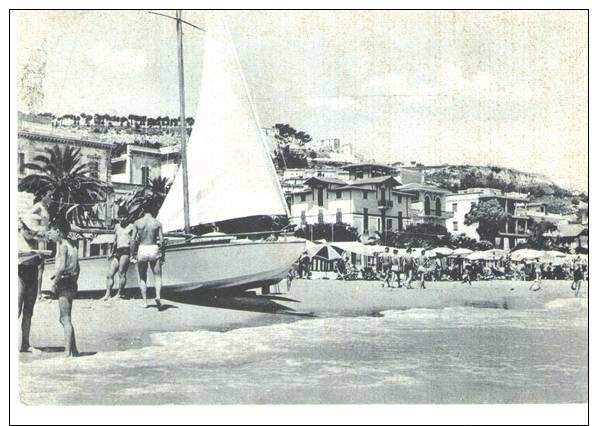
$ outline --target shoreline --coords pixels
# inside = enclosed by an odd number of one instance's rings
[[[542,290],[534,292],[527,290],[531,282],[515,281],[486,281],[474,282],[472,286],[456,282],[426,282],[426,289],[418,289],[416,282],[412,290],[382,288],[380,281],[347,281],[313,279],[293,281],[290,293],[286,293],[286,282],[280,282],[281,297],[299,301],[276,301],[301,313],[311,313],[316,317],[357,316],[375,316],[386,310],[433,309],[449,307],[470,307],[498,309],[539,309],[551,300],[576,298],[569,287],[570,281],[542,281]],[[155,333],[203,330],[223,332],[240,328],[261,326],[305,320],[305,317],[186,304],[162,299],[166,309],[160,312],[155,307],[143,309],[141,299],[113,300],[106,302],[101,300],[77,299],[73,305],[73,322],[77,335],[77,344],[80,351],[88,353],[119,351],[151,345],[151,335]],[[36,302],[32,323],[30,342],[34,348],[41,348],[31,353],[19,354],[22,362],[48,357],[63,356],[63,331],[58,319],[57,300]],[[583,283],[580,297],[587,298],[587,282]]]

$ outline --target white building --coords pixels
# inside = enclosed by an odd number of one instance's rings
[[[527,195],[514,193],[504,194],[500,190],[488,188],[473,188],[464,190],[446,196],[446,203],[448,210],[452,212],[453,217],[446,219],[446,226],[448,231],[455,234],[463,234],[472,239],[481,240],[477,231],[477,224],[469,225],[465,225],[465,215],[470,212],[473,205],[494,199],[498,201],[499,205],[503,206],[506,212],[512,214],[512,219],[505,223],[505,227],[497,239],[493,242],[496,246],[507,250],[515,247],[517,243],[526,241],[529,236],[528,231],[528,223],[530,219],[523,208],[527,205],[528,199]]]
[[[301,227],[308,224],[323,223],[345,223],[357,228],[359,233],[365,235],[373,235],[375,231],[391,231],[403,230],[409,217],[412,194],[401,191],[395,188],[401,184],[392,176],[370,177],[347,182],[335,178],[315,177],[309,179],[305,182],[307,189],[291,194],[291,222]]]

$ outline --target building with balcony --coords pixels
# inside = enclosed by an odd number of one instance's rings
[[[52,148],[57,145],[61,147],[68,146],[80,149],[81,161],[89,165],[91,177],[97,178],[111,186],[111,172],[110,161],[112,145],[108,143],[82,138],[67,137],[59,133],[52,133],[50,129],[31,128],[27,123],[20,122],[17,134],[17,171],[19,180],[31,172],[24,165],[33,161],[36,155],[46,155],[45,148]],[[100,221],[95,226],[103,227],[112,222],[113,216],[112,212],[113,194],[108,192],[106,202],[98,204],[96,212]],[[27,217],[33,205],[33,197],[19,193],[18,211],[19,217]]]
[[[437,187],[420,183],[408,183],[401,186],[401,190],[411,194],[413,198],[410,213],[412,224],[431,224],[446,227],[446,221],[453,217],[453,213],[446,210],[446,197],[451,192]]]
[[[409,215],[412,195],[400,190],[400,184],[393,176],[379,176],[353,180],[348,182],[336,178],[312,177],[305,182],[306,189],[291,194],[291,223],[301,226],[318,223],[345,223],[356,228],[361,235],[374,235],[376,231],[398,231],[403,230],[409,219]]]
[[[493,243],[498,247],[508,250],[514,247],[520,242],[524,242],[529,238],[528,229],[530,219],[524,207],[528,204],[528,198],[526,194],[512,193],[504,193],[500,190],[488,188],[472,188],[448,194],[446,198],[446,204],[454,217],[446,219],[446,226],[448,231],[455,234],[465,234],[467,237],[479,240],[480,238],[477,232],[477,224],[465,225],[465,216],[471,210],[472,206],[481,202],[489,201],[494,199],[511,215],[511,219],[505,223],[504,229]]]

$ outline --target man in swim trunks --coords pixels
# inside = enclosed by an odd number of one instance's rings
[[[581,262],[581,259],[578,257],[574,260],[572,269],[573,273],[573,282],[570,288],[575,291],[575,296],[578,297],[582,282],[584,278],[584,275]]]
[[[390,252],[389,247],[386,247],[384,253],[380,255],[382,267],[383,275],[382,287],[386,286],[391,287],[390,283],[392,276],[391,266],[392,264],[392,255]]]
[[[399,255],[398,253],[398,249],[393,249],[393,253],[391,259],[391,273],[393,277],[391,281],[396,279],[397,287],[397,288],[401,288],[400,277],[400,264],[401,260]]]
[[[54,282],[52,289],[58,298],[60,314],[60,323],[63,325],[65,337],[65,347],[66,357],[79,355],[76,345],[75,332],[71,320],[72,303],[77,291],[77,282],[79,274],[78,253],[77,249],[67,238],[70,228],[69,222],[63,218],[59,218],[52,224],[48,233],[48,238],[56,243],[55,271]]]
[[[110,264],[109,271],[107,275],[107,288],[104,300],[110,299],[112,289],[114,284],[114,276],[118,273],[118,277],[119,283],[117,292],[114,297],[118,299],[123,297],[123,292],[126,285],[126,274],[129,266],[132,242],[136,239],[136,227],[132,224],[127,222],[126,216],[127,214],[126,210],[119,209],[118,215],[125,218],[115,227],[115,236],[112,248],[112,252],[109,258]]]
[[[31,249],[29,242],[33,240],[34,235],[19,218],[18,249],[19,247],[18,266],[18,315],[21,319],[21,341],[20,352],[30,352],[30,347],[29,338],[32,318],[38,292],[38,287],[37,283],[38,277],[38,267],[43,261],[43,257],[34,253]]]
[[[32,230],[42,237],[37,237],[37,249],[42,250],[46,250],[47,246],[45,238],[42,236],[49,230],[49,214],[48,210],[51,202],[50,196],[46,194],[37,202],[32,206],[31,213],[31,218],[33,219]],[[44,270],[44,261],[43,257],[41,262],[38,266],[37,289],[38,300],[42,300],[43,298],[41,290]]]
[[[155,290],[156,295],[155,301],[159,310],[161,307],[161,297],[162,277],[161,266],[164,261],[161,250],[163,243],[162,225],[150,212],[146,211],[143,217],[137,220],[134,225],[136,230],[136,240],[138,244],[136,252],[136,258],[138,270],[141,293],[144,300],[144,307],[149,307],[147,300],[147,269],[149,264],[154,276]]]
[[[427,272],[428,260],[427,256],[425,254],[426,250],[422,250],[421,254],[418,258],[417,263],[417,273],[420,274],[420,287],[421,289],[425,289],[425,276]]]
[[[412,249],[408,247],[406,255],[402,258],[403,268],[406,277],[405,286],[408,290],[412,288],[411,283],[414,273],[414,260],[412,254]]]

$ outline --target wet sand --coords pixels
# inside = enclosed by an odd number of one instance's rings
[[[551,300],[575,297],[567,281],[547,281],[542,283],[542,290],[535,292],[528,291],[529,282],[499,281],[474,282],[472,286],[454,282],[426,282],[427,289],[419,289],[416,282],[412,290],[382,288],[379,281],[343,281],[319,279],[294,281],[290,292],[286,294],[286,282],[280,284],[281,296],[298,302],[279,300],[275,302],[301,313],[309,313],[319,317],[375,315],[380,311],[391,309],[429,308],[466,306],[503,309],[538,308]],[[291,322],[305,317],[191,305],[183,303],[163,300],[165,310],[159,311],[155,306],[144,310],[140,299],[123,300],[75,300],[72,314],[79,350],[92,353],[128,349],[148,345],[150,334],[158,332],[203,330],[220,331],[247,327]],[[37,303],[35,307],[30,340],[33,346],[40,349],[31,354],[21,354],[21,361],[42,357],[63,356],[63,331],[58,319],[58,306],[56,300]],[[587,298],[587,282],[582,285],[582,295]]]

